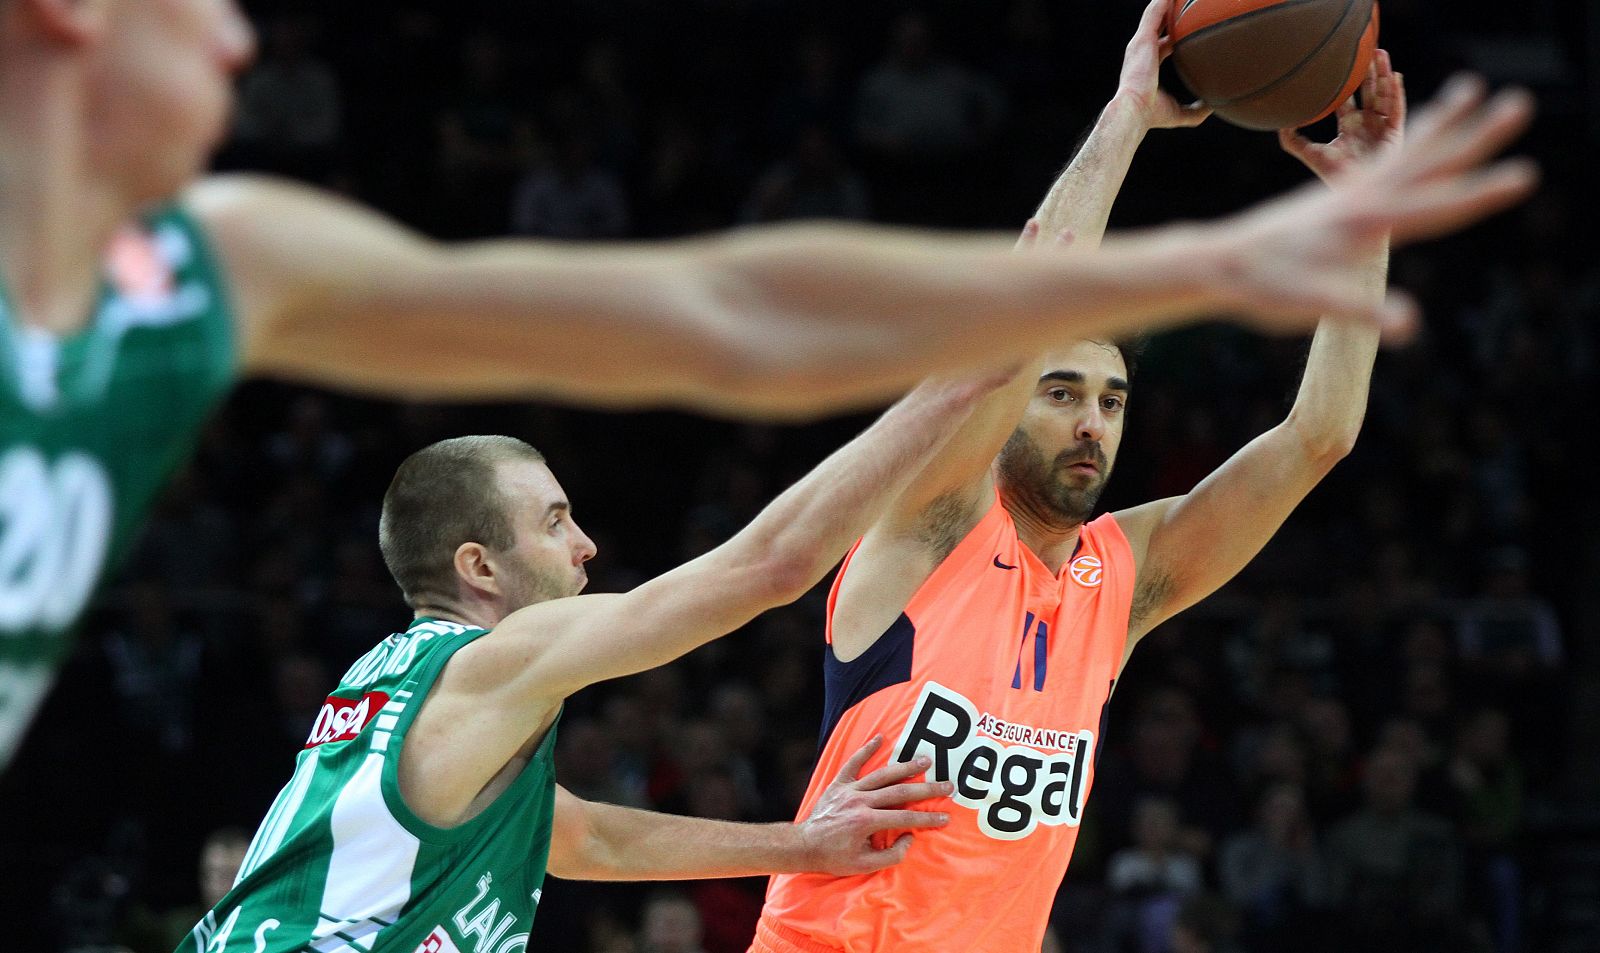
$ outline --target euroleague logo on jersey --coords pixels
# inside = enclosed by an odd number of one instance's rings
[[[1084,555],[1078,557],[1071,562],[1069,571],[1075,582],[1084,587],[1093,588],[1101,585],[1103,578],[1103,563],[1098,557],[1091,555]]]
[[[390,696],[382,692],[369,692],[358,700],[330,696],[318,714],[304,748],[309,748],[332,742],[354,739],[378,711],[388,703]]]

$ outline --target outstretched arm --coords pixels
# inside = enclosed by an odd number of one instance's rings
[[[718,548],[625,594],[586,595],[535,604],[510,614],[489,634],[455,652],[410,730],[401,770],[407,801],[432,823],[453,823],[464,815],[486,784],[547,725],[561,700],[586,685],[658,666],[741,626],[766,609],[793,601],[813,586],[955,430],[980,397],[998,383],[998,379],[923,385],[767,506],[748,526]]]
[[[876,737],[854,754],[819,800],[811,816],[801,823],[750,824],[664,814],[581,800],[559,786],[548,870],[559,878],[587,880],[679,880],[810,872],[843,876],[866,873],[900,862],[914,839],[909,830],[940,828],[949,820],[945,813],[902,809],[905,804],[948,795],[951,783],[909,781],[927,770],[928,758],[885,766],[864,778],[856,778],[867,759],[883,742]],[[872,834],[890,830],[908,830],[884,849],[872,845]]]
[[[303,187],[244,177],[207,179],[185,198],[206,224],[232,279],[247,371],[415,398],[558,397],[619,406],[671,402],[722,412],[799,416],[876,398],[930,374],[1025,357],[1064,340],[1145,330],[1217,313],[1241,314],[1255,327],[1282,332],[1312,327],[1318,316],[1401,327],[1413,317],[1402,304],[1376,305],[1350,277],[1358,246],[1392,226],[1397,240],[1455,229],[1527,194],[1533,174],[1522,165],[1469,174],[1523,126],[1531,106],[1514,99],[1480,111],[1481,94],[1465,89],[1441,108],[1438,134],[1420,143],[1412,163],[1377,169],[1338,201],[1302,194],[1212,226],[1178,226],[1117,240],[1096,256],[1010,255],[1006,240],[841,226],[793,226],[652,247],[579,247],[509,241],[443,247],[375,215]]]
[[[1198,601],[1228,581],[1257,554],[1301,500],[1354,445],[1364,417],[1379,336],[1371,329],[1322,323],[1316,331],[1295,403],[1284,422],[1253,440],[1185,496],[1157,501],[1117,514],[1140,564],[1134,598],[1130,645],[1165,619]],[[1402,148],[1406,103],[1402,75],[1393,71],[1387,51],[1378,50],[1371,72],[1360,90],[1361,106],[1352,99],[1338,109],[1339,135],[1330,144],[1311,143],[1290,129],[1280,135],[1284,148],[1336,189],[1359,166]],[[1388,241],[1381,236],[1372,243],[1364,273],[1373,301],[1383,297],[1388,259]]]

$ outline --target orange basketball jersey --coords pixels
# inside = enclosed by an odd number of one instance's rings
[[[998,501],[913,596],[904,614],[867,652],[847,664],[826,653],[827,692],[820,758],[798,816],[804,818],[845,760],[875,733],[887,742],[865,770],[926,754],[934,760],[927,777],[956,783],[949,801],[923,806],[950,810],[951,823],[942,830],[920,833],[906,860],[896,867],[862,876],[783,875],[772,878],[753,950],[785,953],[925,951],[929,953],[1019,953],[1039,950],[1054,895],[1067,868],[1092,778],[1107,706],[1126,644],[1135,569],[1129,543],[1110,514],[1084,525],[1077,549],[1057,576],[1021,543],[1011,517]],[[840,585],[836,578],[829,604],[830,621]]]

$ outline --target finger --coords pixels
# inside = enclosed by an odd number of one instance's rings
[[[1420,144],[1441,136],[1454,125],[1459,123],[1480,105],[1484,95],[1484,87],[1481,79],[1472,74],[1458,73],[1450,79],[1435,97],[1419,114],[1411,135],[1412,142]]]
[[[1414,340],[1421,327],[1421,308],[1413,297],[1403,291],[1393,290],[1387,294],[1380,317],[1381,339],[1385,345],[1395,346],[1407,344]]]
[[[1524,199],[1537,187],[1539,175],[1537,166],[1528,159],[1512,159],[1450,180],[1412,188],[1389,204],[1385,211],[1396,243],[1419,241],[1457,230],[1473,222],[1494,214]]]
[[[924,782],[896,784],[869,792],[866,798],[868,805],[875,808],[889,808],[920,801],[945,797],[953,793],[953,783],[947,782]]]
[[[1040,228],[1039,222],[1031,217],[1025,225],[1014,246],[1014,250],[1023,250],[1030,249],[1035,245]]]
[[[1163,24],[1166,19],[1171,6],[1172,0],[1151,0],[1143,11],[1135,39],[1145,37],[1154,38],[1159,36]]]
[[[1376,103],[1379,78],[1377,59],[1375,55],[1373,59],[1369,64],[1366,74],[1362,81],[1359,92],[1361,106],[1365,109],[1372,109]]]
[[[950,819],[948,813],[905,810],[892,810],[888,811],[875,811],[870,817],[874,831],[893,830],[936,829],[946,826]]]
[[[1071,246],[1074,242],[1076,237],[1075,232],[1070,228],[1064,228],[1057,233],[1055,239],[1055,246],[1059,249],[1064,249]]]
[[[883,739],[881,735],[874,735],[845,762],[834,780],[839,783],[848,783],[854,781],[870,756],[875,752],[882,743]]]
[[[1296,129],[1279,129],[1278,136],[1281,148],[1290,155],[1309,165],[1311,152],[1316,144]]]
[[[1345,119],[1358,111],[1356,96],[1352,95],[1340,104],[1336,109],[1335,114],[1342,128]],[[1363,98],[1363,102],[1370,102],[1370,99]]]
[[[1179,107],[1179,125],[1186,128],[1190,128],[1200,125],[1213,114],[1213,109],[1201,100]]]
[[[927,756],[920,756],[909,762],[892,762],[861,779],[856,785],[859,790],[872,791],[895,784],[924,773],[932,764],[931,758]]]
[[[1397,129],[1404,129],[1408,107],[1408,100],[1403,73],[1395,72],[1393,78],[1393,99],[1388,113],[1391,125]]]
[[[1419,179],[1423,180],[1461,172],[1481,164],[1500,152],[1512,141],[1522,134],[1531,122],[1534,114],[1534,100],[1527,92],[1519,89],[1512,89],[1500,92],[1485,105],[1473,112],[1438,139],[1431,161],[1422,161]]]
[[[862,862],[862,872],[870,872],[883,869],[897,864],[904,860],[914,839],[912,834],[906,833],[897,838],[894,843],[885,849],[872,851]]]

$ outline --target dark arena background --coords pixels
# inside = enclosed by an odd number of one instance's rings
[[[1428,330],[1415,345],[1380,356],[1360,443],[1240,579],[1148,638],[1114,698],[1096,785],[1046,948],[1091,953],[1600,950],[1600,516],[1594,463],[1600,270],[1594,226],[1600,135],[1600,8],[1573,0],[1451,4],[1382,0],[1382,39],[1419,103],[1459,66],[1534,89],[1542,114],[1519,150],[1542,162],[1546,184],[1528,204],[1455,238],[1395,255],[1392,280],[1423,300]],[[437,237],[535,236],[566,240],[655,239],[783,219],[823,217],[1017,230],[1110,94],[1141,3],[815,0],[459,0],[453,3],[248,3],[262,40],[220,168],[272,170],[353,195]],[[2,788],[19,854],[0,860],[6,914],[0,951],[168,951],[202,910],[201,848],[253,828],[285,778],[325,695],[355,656],[409,618],[376,549],[377,504],[397,462],[431,440],[461,433],[512,433],[544,451],[598,545],[590,591],[621,591],[715,545],[868,418],[787,427],[735,424],[668,412],[609,414],[552,406],[405,406],[258,382],[236,391],[84,628],[77,652]],[[560,732],[558,779],[588,798],[728,819],[790,819],[817,754],[823,587],[669,667],[584,691],[569,702]],[[1183,492],[1286,411],[1306,346],[1210,325],[1157,338],[1140,369],[1107,508]],[[603,885],[549,881],[529,949],[578,953],[739,953],[747,948],[764,882]],[[1210,122],[1199,130],[1152,133],[1112,216],[1113,228],[1229,213],[1307,177],[1271,137]],[[883,131],[912,120],[929,131],[921,148],[903,152]],[[1296,860],[1275,872],[1255,860],[1277,845]]]

